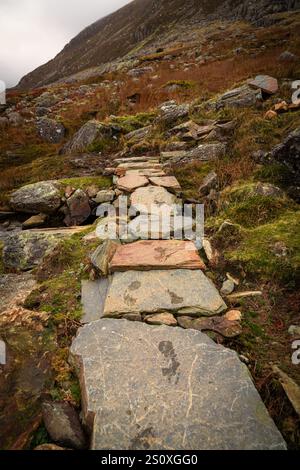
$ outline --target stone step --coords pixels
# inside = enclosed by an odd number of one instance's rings
[[[173,270],[132,271],[120,272],[114,273],[107,297],[104,309],[104,317],[110,317],[119,318],[128,313],[141,314],[148,314],[164,312],[166,311],[180,315],[205,316],[211,316],[219,314],[227,308],[219,293],[211,281],[205,276],[201,270],[192,270],[179,269]]]
[[[123,163],[119,164],[117,168],[119,169],[119,168],[127,170],[134,169],[145,169],[158,170],[162,170],[162,165],[158,163],[138,162],[134,163]]]
[[[181,191],[181,187],[176,177],[172,176],[166,176],[164,177],[150,177],[150,182],[154,185],[163,187],[174,192],[178,192]]]
[[[166,176],[166,173],[164,171],[160,170],[142,169],[138,170],[126,170],[126,175],[136,175],[148,177],[162,177]]]
[[[286,444],[267,411],[254,385],[247,368],[239,359],[235,352],[216,344],[201,332],[165,326],[152,326],[142,323],[123,320],[103,319],[82,327],[71,347],[71,356],[79,372],[83,404],[83,420],[92,434],[91,449],[130,450],[265,450],[286,449]]]
[[[117,249],[109,265],[110,272],[133,270],[139,271],[161,269],[205,269],[205,265],[199,255],[194,243],[192,241],[172,240],[164,240],[156,241],[146,240],[136,242],[129,245],[120,245]]]
[[[140,187],[143,187],[148,185],[149,183],[149,179],[144,176],[137,175],[128,173],[130,174],[127,174],[123,177],[119,178],[116,185],[118,189],[127,192],[131,192]]]
[[[159,162],[160,158],[159,156],[144,156],[140,157],[134,157],[122,158],[114,160],[114,163],[122,164],[123,163],[127,163],[146,162]]]
[[[172,206],[178,202],[176,196],[168,192],[165,188],[157,186],[147,186],[136,189],[131,195],[131,206],[138,209],[142,213],[148,212],[149,214],[154,212],[156,206],[158,210],[162,206]]]

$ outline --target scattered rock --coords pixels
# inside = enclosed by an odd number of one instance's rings
[[[132,77],[139,77],[147,73],[153,73],[153,67],[149,66],[147,67],[145,67],[135,68],[128,71],[127,74]]]
[[[68,226],[73,226],[80,225],[87,220],[91,213],[91,208],[89,203],[89,199],[86,193],[81,189],[77,189],[67,201],[68,212],[63,222]]]
[[[281,144],[278,145],[272,150],[271,155],[272,158],[280,163],[284,164],[295,176],[295,182],[299,184],[300,178],[300,128],[298,128],[288,135]]]
[[[211,171],[204,179],[199,189],[199,194],[202,196],[206,196],[211,190],[212,189],[216,189],[218,182],[218,177],[215,171]]]
[[[268,120],[276,119],[278,116],[276,111],[272,110],[269,110],[265,113],[264,118]]]
[[[211,265],[215,265],[218,263],[219,255],[218,251],[215,249],[213,247],[209,239],[205,238],[202,241],[203,248],[206,256],[210,264]]]
[[[6,129],[8,127],[9,123],[9,122],[8,118],[4,117],[0,117],[0,129]]]
[[[242,329],[241,325],[239,321],[232,321],[228,320],[225,316],[219,317],[203,318],[199,318],[195,319],[187,316],[178,317],[178,323],[182,328],[189,329],[193,329],[201,331],[209,331],[217,333],[226,338],[232,338],[237,336],[242,333]]]
[[[205,269],[205,265],[199,256],[197,249],[192,241],[172,240],[146,240],[137,242],[124,246],[117,246],[116,250],[110,263],[110,272],[133,270],[141,271],[159,269]]]
[[[229,321],[241,321],[242,319],[242,315],[240,311],[238,310],[230,310],[225,314],[225,318]]]
[[[285,62],[289,62],[289,61],[293,62],[298,60],[298,57],[294,54],[288,51],[285,51],[281,53],[279,57],[279,60]]]
[[[84,124],[68,143],[63,147],[62,152],[64,154],[70,154],[78,152],[83,152],[87,150],[89,146],[95,142],[104,138],[113,137],[113,133],[111,127],[105,125],[98,121],[91,120]]]
[[[119,244],[115,241],[110,240],[106,240],[99,246],[91,256],[91,262],[98,272],[98,273],[104,275],[102,276],[107,276],[109,272],[109,268],[111,261],[114,256],[117,249],[119,249]]]
[[[41,214],[35,215],[26,220],[22,225],[23,229],[28,229],[37,228],[42,226],[45,225],[46,222],[48,218],[48,215],[40,213]]]
[[[184,104],[178,105],[176,103],[172,102],[161,106],[160,109],[160,116],[157,118],[156,123],[165,126],[171,126],[175,124],[177,120],[187,117],[189,113],[190,107],[188,104]]]
[[[136,450],[174,449],[178,450],[263,449],[286,449],[286,444],[269,415],[254,385],[246,366],[241,363],[236,353],[216,344],[201,332],[163,326],[151,326],[144,323],[103,319],[81,328],[71,348],[71,355],[79,371],[83,401],[84,421],[92,433],[91,449]],[[198,424],[206,422],[205,427]]]
[[[125,140],[133,142],[141,141],[142,140],[149,136],[152,130],[152,126],[150,125],[139,129],[138,129],[126,134],[125,136]]]
[[[36,106],[41,107],[48,108],[55,105],[56,104],[60,101],[60,98],[56,95],[54,93],[50,92],[46,91],[48,92],[45,92],[36,99]]]
[[[55,144],[60,143],[64,139],[65,133],[65,127],[60,123],[52,119],[44,117],[44,118],[37,120],[37,128],[38,134],[41,138],[43,140],[47,142]]]
[[[252,88],[257,89],[261,89],[263,92],[271,95],[277,93],[278,89],[278,83],[277,79],[274,78],[267,75],[257,75],[254,80],[252,80],[247,84]]]
[[[187,161],[193,160],[204,161],[214,161],[220,159],[226,155],[227,145],[224,143],[208,143],[206,144],[202,144],[191,150],[187,152],[186,157]]]
[[[40,213],[51,214],[57,211],[61,204],[61,189],[59,183],[56,181],[44,181],[24,186],[13,193],[10,200],[10,204],[13,209],[18,212],[31,213],[31,214]]]
[[[220,97],[216,104],[216,108],[220,109],[224,107],[238,108],[247,107],[253,107],[263,100],[262,99],[261,91],[251,89],[248,85],[244,85],[244,86],[237,88],[227,92]]]
[[[134,271],[129,271],[122,273],[118,272],[114,274],[106,301],[104,312],[104,317],[113,317],[118,318],[127,313],[143,313],[148,314],[165,312],[176,313],[180,315],[190,314],[196,316],[202,315],[211,316],[218,314],[225,310],[226,306],[212,282],[199,270],[190,270],[178,269],[176,270]]]
[[[223,284],[221,290],[221,294],[223,295],[227,295],[231,294],[234,290],[235,289],[235,285],[234,282],[228,279]]]
[[[177,326],[177,321],[173,315],[169,313],[160,313],[162,314],[158,314],[150,315],[145,317],[145,322],[151,325],[160,325],[173,326]]]
[[[74,408],[67,402],[44,402],[42,406],[43,418],[46,429],[52,439],[60,445],[73,448],[80,450],[86,448],[86,439],[82,429],[78,415]]]
[[[23,124],[23,119],[19,112],[14,111],[16,112],[11,112],[8,114],[7,115],[9,122],[9,124],[13,126],[14,127],[18,127]]]
[[[239,301],[239,300],[244,298],[251,297],[261,296],[264,294],[260,291],[247,291],[243,292],[240,292],[231,294],[227,296],[227,299],[233,302],[235,301]]]

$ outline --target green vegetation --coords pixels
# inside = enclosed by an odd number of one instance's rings
[[[186,90],[186,89],[190,89],[196,86],[196,82],[192,81],[184,80],[170,80],[162,87],[165,88],[170,87],[174,86],[174,85]]]
[[[156,117],[156,113],[152,112],[147,113],[139,113],[135,115],[127,115],[115,117],[109,121],[111,124],[119,125],[124,133],[128,133],[133,131],[147,126],[151,124]]]
[[[183,192],[185,198],[195,199],[199,199],[199,188],[202,184],[203,180],[214,168],[213,163],[206,163],[192,162],[194,163],[187,164],[183,166],[177,165],[173,165],[172,171],[178,180],[181,185]]]
[[[96,186],[100,188],[98,189],[106,189],[110,187],[112,183],[111,179],[110,177],[100,176],[89,176],[85,177],[82,177],[66,178],[58,181],[63,185],[66,187],[66,186],[70,186],[76,189],[85,189],[90,186]]]

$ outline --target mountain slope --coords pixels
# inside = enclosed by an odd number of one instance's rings
[[[177,24],[186,22],[190,20],[194,22],[207,18],[211,15],[231,18],[242,17],[248,20],[256,20],[262,16],[272,13],[300,7],[300,0],[280,0],[276,2],[268,0],[260,0],[255,2],[232,0],[134,0],[134,1],[112,14],[96,22],[85,29],[70,42],[54,59],[25,76],[19,83],[18,88],[30,88],[51,83],[91,67],[95,67],[123,56],[155,32],[157,37],[160,33]]]

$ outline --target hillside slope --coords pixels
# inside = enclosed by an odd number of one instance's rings
[[[55,82],[60,79],[75,74],[80,71],[107,63],[128,53],[146,40],[150,41],[154,32],[156,38],[162,33],[175,28],[180,24],[188,22],[197,22],[211,17],[230,18],[234,19],[241,17],[251,21],[256,21],[269,14],[300,7],[300,0],[280,0],[276,2],[268,0],[260,0],[254,3],[248,1],[226,0],[135,0],[116,12],[96,22],[85,29],[78,35],[52,60],[25,76],[19,83],[18,88],[27,89]]]

